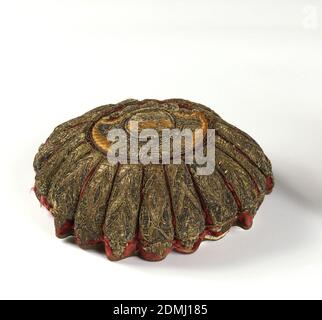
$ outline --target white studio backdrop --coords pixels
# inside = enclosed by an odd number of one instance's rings
[[[272,299],[322,298],[322,267],[322,150],[322,3],[318,0],[236,0],[100,1],[96,0],[68,1],[13,1],[0,2],[0,42],[1,172],[0,298],[125,299]],[[202,103],[212,108],[228,121],[247,131],[260,143],[272,161],[276,178],[276,187],[273,194],[267,197],[256,218],[252,231],[234,230],[220,242],[205,242],[195,254],[187,256],[172,253],[161,263],[149,263],[134,257],[115,263],[109,262],[102,252],[82,251],[69,240],[62,241],[55,238],[52,218],[39,204],[30,190],[34,179],[32,164],[37,149],[57,125],[102,104],[115,103],[128,98],[148,98],[165,99],[174,97],[183,98]]]

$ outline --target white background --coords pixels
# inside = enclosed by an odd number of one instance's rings
[[[322,298],[322,77],[322,6],[320,0],[228,0],[222,1],[204,0],[68,1],[14,1],[0,1],[0,87],[1,129],[0,292],[0,298],[179,299],[263,299]],[[34,179],[32,164],[37,149],[57,125],[102,104],[114,103],[129,98],[184,98],[210,106],[230,122],[250,133],[261,144],[273,163],[277,184],[273,194],[266,199],[256,219],[254,228],[248,232],[235,229],[222,241],[203,243],[195,254],[186,256],[172,253],[161,263],[149,263],[134,257],[115,263],[109,262],[102,252],[83,251],[69,240],[62,241],[55,238],[52,218],[39,204],[30,190]]]

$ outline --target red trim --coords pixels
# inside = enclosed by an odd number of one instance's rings
[[[172,250],[172,247],[168,248],[164,251],[162,255],[158,255],[150,252],[146,252],[142,247],[140,248],[139,249],[139,255],[145,259],[145,260],[152,261],[160,261],[164,259]]]
[[[178,252],[186,254],[190,254],[195,252],[199,247],[201,243],[205,238],[208,233],[206,230],[200,234],[198,239],[195,243],[191,249],[187,248],[182,245],[181,241],[177,240],[174,243],[173,248]]]
[[[106,255],[110,260],[115,261],[123,259],[133,255],[136,252],[137,248],[137,240],[135,239],[132,240],[127,243],[122,255],[123,256],[117,257],[119,256],[114,255],[113,250],[110,245],[110,242],[108,238],[106,237],[105,236],[103,241],[105,245],[105,251]]]
[[[220,231],[216,231],[209,229],[207,231],[207,235],[211,235],[210,236],[218,238],[224,235],[224,233]]]
[[[90,240],[85,243],[82,242],[78,236],[75,236],[75,240],[76,244],[80,246],[81,247],[86,247],[84,248],[95,246],[101,243],[102,243],[102,239],[92,240]]]
[[[123,253],[123,257],[125,258],[131,256],[136,252],[137,248],[137,240],[136,239],[129,241],[127,244],[125,249]]]
[[[57,228],[56,229],[56,236],[60,238],[63,238],[73,234],[74,230],[74,221],[72,220],[66,220],[63,225]]]
[[[108,239],[105,237],[104,236],[105,252],[107,257],[111,260],[115,260],[115,256],[114,255]]]
[[[247,230],[251,229],[251,226],[252,228],[254,218],[253,217],[248,211],[245,211],[239,215],[238,218],[238,225],[244,229]]]
[[[52,209],[51,208],[51,207],[45,196],[40,196],[40,202],[42,206],[43,206],[48,210]]]
[[[274,181],[273,177],[267,177],[266,180],[266,186],[267,192],[270,192],[268,193],[272,192],[272,191],[274,187]]]

